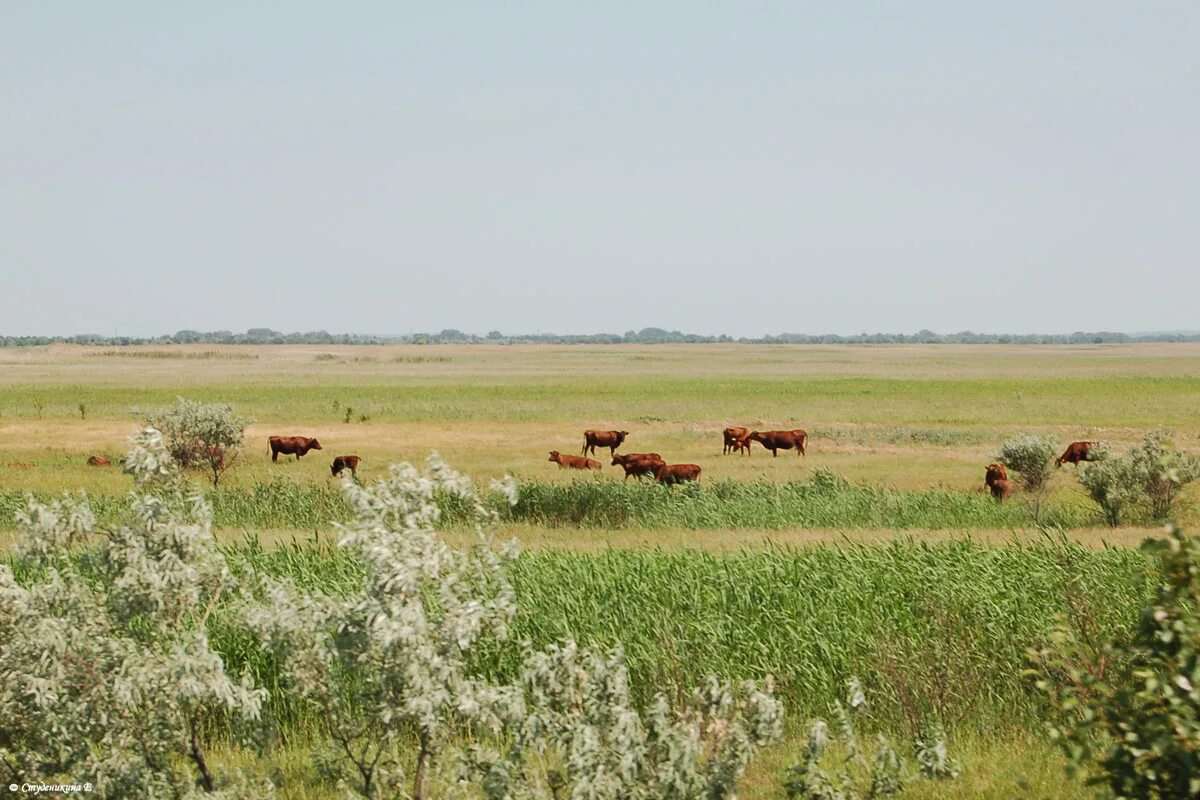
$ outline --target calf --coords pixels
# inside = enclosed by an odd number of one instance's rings
[[[301,436],[271,436],[268,440],[272,455],[272,461],[277,462],[280,452],[286,455],[294,454],[297,460],[311,450],[319,450],[323,449],[318,439]]]
[[[597,461],[579,456],[573,456],[561,454],[557,451],[550,451],[548,460],[559,464],[559,468],[601,470],[601,464]]]
[[[749,430],[745,427],[731,426],[723,429],[723,437],[724,441],[723,454],[727,454],[733,452],[743,449],[742,442],[749,434]]]
[[[1063,463],[1070,463],[1076,465],[1082,461],[1089,461],[1090,449],[1098,443],[1094,441],[1077,441],[1069,444],[1064,452],[1056,461],[1056,467],[1061,467]]]
[[[1007,479],[996,479],[989,487],[992,496],[997,502],[1001,502],[1011,494],[1011,488]]]
[[[622,467],[625,473],[625,478],[632,476],[638,478],[650,474],[654,474],[659,466],[665,463],[659,454],[655,453],[639,454],[613,455],[612,465]]]
[[[615,450],[621,445],[629,432],[625,431],[608,431],[586,430],[584,434],[585,442],[581,455],[587,456],[590,451],[594,456],[596,447],[608,447],[611,455],[615,454]]]
[[[668,486],[679,483],[698,480],[702,469],[696,464],[681,464],[669,465],[664,463],[658,465],[655,471],[655,477],[658,483]]]
[[[95,467],[110,466],[111,462],[109,458],[102,456],[93,455],[87,459],[87,465]]]
[[[806,432],[801,429],[787,431],[772,431],[762,432],[754,431],[749,434],[748,439],[759,442],[767,449],[772,451],[773,456],[777,457],[779,449],[787,450],[795,448],[798,456],[805,455],[806,451],[805,447],[807,436]]]
[[[1007,481],[1007,475],[1006,468],[1002,465],[993,463],[986,466],[985,479],[985,485],[989,490],[997,481]]]
[[[335,457],[331,465],[331,475],[336,476],[344,470],[349,469],[356,478],[356,471],[361,459],[356,455],[343,455]]]

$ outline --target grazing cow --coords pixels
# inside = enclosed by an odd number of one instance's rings
[[[111,462],[108,457],[94,455],[88,458],[87,462],[88,466],[99,467],[111,466]]]
[[[992,496],[996,501],[1001,502],[1011,494],[1011,487],[1009,481],[1005,479],[996,479],[989,487]]]
[[[611,464],[615,466],[621,466],[624,470],[626,479],[631,476],[638,478],[656,472],[658,466],[665,463],[659,454],[655,453],[614,455]]]
[[[602,466],[599,462],[588,458],[561,454],[557,451],[550,451],[549,461],[558,463],[560,469],[568,468],[573,469],[577,469],[600,470]]]
[[[1090,449],[1098,443],[1094,441],[1078,441],[1070,443],[1064,452],[1056,461],[1056,467],[1061,467],[1063,463],[1070,463],[1076,465],[1081,461],[1090,461],[1089,457]]]
[[[749,431],[746,427],[731,426],[724,428],[723,433],[724,445],[723,454],[727,454],[742,449],[741,441],[748,436]]]
[[[1006,468],[1002,465],[993,463],[986,466],[985,479],[985,486],[990,490],[997,481],[1007,481],[1008,478]]]
[[[356,455],[344,455],[335,457],[331,465],[331,475],[336,476],[344,470],[349,469],[356,478],[356,471],[361,459]]]
[[[227,462],[227,454],[222,446],[212,445],[205,448],[205,459],[210,463],[214,464],[218,469],[226,467]]]
[[[610,448],[610,455],[615,454],[615,450],[621,445],[629,431],[608,431],[586,430],[584,434],[585,442],[581,455],[587,456],[590,452],[594,455],[597,446]]]
[[[655,477],[658,483],[668,486],[679,483],[698,480],[702,469],[696,464],[678,464],[670,465],[662,463],[655,469]]]
[[[806,431],[800,429],[788,431],[772,431],[762,432],[754,431],[749,434],[748,439],[759,442],[767,449],[771,450],[774,457],[777,457],[779,449],[789,450],[795,448],[798,456],[807,454],[805,446],[807,437]]]
[[[294,454],[297,460],[311,450],[319,450],[323,449],[318,439],[301,436],[272,436],[268,440],[272,455],[272,461],[277,462],[280,452],[286,455]]]
[[[735,439],[732,446],[733,451],[740,452],[748,456],[751,451],[751,441],[749,433],[746,434]]]

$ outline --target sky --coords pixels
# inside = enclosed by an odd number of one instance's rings
[[[1157,331],[1200,328],[1200,9],[1196,2],[818,3],[727,2],[585,3],[71,3],[8,3],[0,15],[0,335],[157,335],[182,329],[311,331],[401,334],[418,331],[615,333],[649,326],[735,336],[796,333]]]

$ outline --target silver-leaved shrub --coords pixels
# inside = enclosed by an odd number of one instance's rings
[[[488,800],[516,798],[589,798],[593,800],[716,800],[735,797],[736,786],[756,751],[779,738],[784,707],[773,695],[770,680],[761,688],[749,681],[735,688],[715,679],[694,690],[686,701],[674,707],[664,694],[658,694],[643,713],[631,703],[627,671],[620,651],[604,655],[579,649],[573,641],[544,651],[528,654],[522,671],[521,690],[510,707],[505,732],[512,746],[502,755],[479,745],[466,750],[461,760],[461,781],[476,785]]]
[[[249,619],[267,647],[278,656],[292,689],[321,709],[336,751],[354,772],[338,774],[338,761],[325,756],[321,763],[343,786],[366,797],[431,797],[431,770],[447,746],[452,724],[499,729],[501,718],[497,711],[508,691],[470,673],[468,656],[481,642],[503,640],[516,607],[505,565],[516,556],[515,546],[494,547],[492,537],[497,515],[485,506],[468,478],[447,467],[434,453],[423,474],[409,464],[393,465],[387,477],[366,488],[347,478],[342,485],[353,510],[353,521],[339,526],[339,546],[355,555],[367,572],[361,589],[348,597],[318,596],[280,584],[268,587],[269,604],[252,606]],[[473,548],[452,548],[435,530],[441,514],[436,498],[444,493],[455,497],[469,509],[478,536]],[[511,480],[495,488],[511,495]]]
[[[135,436],[126,466],[138,480],[131,517],[113,530],[99,530],[85,498],[65,498],[46,506],[30,500],[18,519],[17,565],[31,577],[19,585],[10,566],[0,566],[0,783],[90,782],[98,798],[269,795],[270,789],[215,774],[206,757],[204,729],[215,720],[253,725],[259,717],[265,692],[228,675],[205,634],[207,615],[223,592],[234,588],[228,569],[213,543],[210,509],[201,497],[187,494],[173,472],[173,462],[158,431],[149,428]],[[92,540],[95,548],[85,557],[69,548],[81,538]],[[149,482],[167,482],[150,490]]]
[[[224,473],[231,468],[243,450],[245,428],[254,421],[234,414],[233,405],[218,403],[207,404],[179,397],[170,408],[147,412],[143,411],[135,412],[146,425],[161,432],[168,452],[181,468],[197,468],[206,471],[213,486],[217,486]]]

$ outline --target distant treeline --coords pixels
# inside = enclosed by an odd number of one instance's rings
[[[186,344],[236,345],[251,344],[373,345],[378,344],[644,344],[679,343],[821,344],[1091,344],[1149,342],[1200,342],[1200,331],[1127,334],[1107,331],[1060,334],[991,334],[966,331],[944,335],[924,329],[913,334],[883,333],[849,335],[788,333],[755,338],[691,334],[651,327],[622,334],[608,333],[569,335],[547,333],[510,335],[495,331],[480,335],[447,328],[437,333],[418,333],[396,336],[382,336],[355,334],[332,334],[326,331],[284,333],[267,328],[252,328],[244,332],[182,330],[174,334],[148,338],[92,335],[58,336],[0,336],[0,346],[11,347],[59,344],[112,346]]]

